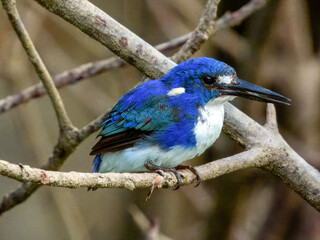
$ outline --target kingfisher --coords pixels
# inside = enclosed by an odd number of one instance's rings
[[[98,135],[100,139],[92,148],[90,155],[95,155],[93,162],[93,173],[120,172],[170,171],[177,177],[176,190],[181,186],[181,174],[176,170],[187,169],[193,172],[197,181],[196,187],[200,184],[201,180],[200,176],[196,169],[191,166],[180,165],[181,163],[201,154],[214,143],[219,136],[222,129],[224,117],[224,104],[238,96],[263,102],[280,103],[289,105],[291,100],[277,93],[245,81],[238,78],[234,69],[225,63],[212,58],[202,57],[188,60],[171,69],[164,77],[142,83],[124,95],[120,99],[108,115],[107,119],[100,125],[101,131]]]

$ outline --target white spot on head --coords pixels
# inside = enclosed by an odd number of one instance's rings
[[[174,88],[170,90],[167,94],[169,96],[177,96],[182,94],[185,93],[185,88],[181,87],[177,88]]]
[[[231,84],[233,80],[233,77],[230,75],[220,75],[222,76],[218,76],[217,81],[219,83],[227,84]]]

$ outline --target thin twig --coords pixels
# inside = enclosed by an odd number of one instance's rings
[[[232,13],[228,12],[224,14],[224,16],[217,20],[217,26],[221,29],[240,24],[241,22],[253,13],[265,5],[268,0],[252,0],[243,6],[238,10]]]
[[[231,26],[234,26],[240,23],[254,12],[262,7],[268,0],[251,0],[246,4],[236,11],[231,13],[227,12],[215,22],[214,20],[216,16],[217,12],[217,6],[221,0],[209,0],[206,5],[201,17],[200,21],[196,29],[192,32],[188,34],[188,39],[178,52],[170,58],[178,63],[186,60],[192,56],[208,38],[212,35],[217,31]]]
[[[107,112],[107,113],[101,115],[86,125],[80,129],[78,138],[79,138],[80,142],[81,141],[88,137],[88,136],[96,131],[104,120],[106,120],[106,119],[108,115],[110,110],[111,110],[110,108]]]
[[[272,131],[277,132],[278,132],[278,127],[276,111],[274,104],[268,103],[267,106],[266,116],[266,120],[265,127],[267,127],[271,129]]]
[[[172,56],[171,59],[176,62],[179,63],[184,61],[191,57],[194,53],[200,49],[201,44],[205,42],[214,31],[216,21],[215,20],[217,13],[217,7],[220,1],[221,0],[208,0],[197,27],[190,37],[177,53]]]
[[[21,42],[22,45],[26,52],[28,57],[46,90],[51,100],[54,109],[56,113],[60,129],[63,130],[72,128],[71,122],[67,114],[64,106],[60,96],[48,71],[42,60],[34,46],[32,41],[21,19],[16,7],[16,0],[2,0],[3,6],[7,13],[9,19]]]

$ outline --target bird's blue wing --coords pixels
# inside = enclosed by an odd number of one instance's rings
[[[143,131],[151,131],[159,129],[167,124],[171,120],[172,116],[172,110],[166,104],[166,100],[165,96],[161,95],[162,96],[150,96],[144,104],[137,106],[137,101],[132,101],[128,108],[124,109],[123,107],[116,105],[114,109],[111,112],[108,119],[101,125],[105,125],[99,135],[104,137],[127,131],[131,129]]]
[[[110,113],[108,119],[102,123],[103,127],[99,135],[101,138],[93,148],[90,154],[93,155],[103,153],[116,151],[130,147],[134,145],[134,143],[143,137],[150,134],[155,131],[160,131],[173,121],[178,121],[178,114],[177,109],[167,105],[168,101],[167,91],[155,81],[151,81],[145,83],[134,89],[122,97]]]

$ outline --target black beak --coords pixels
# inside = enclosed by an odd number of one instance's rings
[[[238,96],[246,98],[253,100],[272,103],[279,103],[283,104],[290,105],[291,100],[277,93],[248,82],[237,78],[236,83],[232,84],[225,85],[224,87],[219,89],[220,94],[223,95],[229,95]]]

